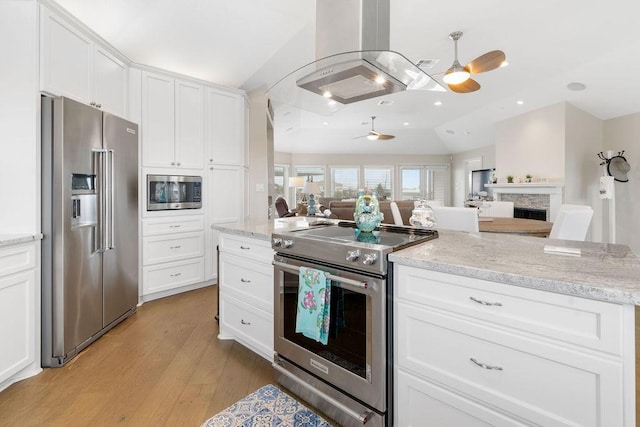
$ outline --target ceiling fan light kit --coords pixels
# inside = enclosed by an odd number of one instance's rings
[[[376,117],[377,116],[371,116],[371,122],[372,126],[371,127],[371,131],[366,135],[360,136],[352,139],[357,139],[365,137],[369,140],[373,141],[378,140],[389,140],[395,138],[395,136],[393,135],[382,134],[382,133],[375,131],[374,126],[374,121]],[[363,122],[363,124],[365,123],[367,122]]]
[[[445,73],[443,80],[452,91],[459,93],[467,93],[476,91],[480,89],[480,84],[471,78],[471,74],[476,74],[492,70],[501,66],[506,61],[506,57],[502,51],[496,50],[485,53],[464,66],[461,65],[458,59],[458,48],[457,43],[463,34],[460,30],[452,33],[448,36],[454,43],[454,61],[451,67]]]

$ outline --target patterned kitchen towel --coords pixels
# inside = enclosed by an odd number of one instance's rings
[[[328,337],[330,317],[330,303],[331,281],[326,278],[325,272],[316,269],[301,267],[299,275],[298,306],[296,320],[296,332],[301,333],[308,338],[313,339],[326,345],[328,341]]]

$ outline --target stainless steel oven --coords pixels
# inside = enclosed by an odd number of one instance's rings
[[[343,426],[390,426],[393,415],[393,361],[392,268],[386,257],[390,252],[437,237],[437,232],[404,227],[382,226],[371,233],[360,233],[351,222],[327,223],[310,221],[309,226],[272,233],[272,246],[276,253],[274,259],[274,366],[278,382],[320,410]],[[300,271],[302,267],[323,271],[330,285],[330,311],[328,317],[328,337],[325,345],[296,332],[296,320],[300,299]]]
[[[388,349],[386,279],[343,270],[323,264],[282,256],[276,256],[274,266],[276,290],[274,312],[281,314],[277,317],[274,345],[277,355],[276,370],[285,376],[294,376],[288,380],[298,389],[316,377],[340,389],[359,401],[366,402],[368,406],[336,396],[330,398],[331,390],[322,397],[341,410],[328,414],[345,425],[350,421],[356,421],[360,424],[375,425],[384,425],[383,418],[387,405],[387,353]],[[329,338],[326,346],[295,331],[299,288],[299,267],[319,269],[329,274],[331,286]],[[314,387],[314,393],[322,392],[322,383],[318,382]],[[302,377],[303,385],[296,381]]]
[[[189,209],[197,209],[202,207],[202,177],[198,176],[172,175],[153,175],[147,175],[147,211]]]

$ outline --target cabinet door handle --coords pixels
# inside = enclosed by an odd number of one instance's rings
[[[176,249],[181,248],[181,245],[177,245],[175,246],[171,246],[170,249]]]
[[[173,274],[170,274],[170,277],[177,277],[181,275],[181,273],[177,273]]]
[[[182,226],[178,224],[179,225],[170,225],[169,228],[178,228]]]
[[[248,322],[243,319],[241,319],[241,324],[244,325],[251,325],[251,322]]]
[[[251,249],[249,248],[251,247],[242,246],[241,244],[240,249],[247,250]]]
[[[473,357],[469,359],[476,365],[484,369],[489,370],[498,370],[502,371],[503,369],[502,367],[495,365],[488,365],[481,362],[480,362]]]
[[[470,301],[471,300],[479,304],[487,306],[502,306],[502,303],[496,302],[489,302],[477,299],[473,297],[470,297]]]
[[[242,278],[240,279],[241,283],[251,283],[251,281],[247,279]]]

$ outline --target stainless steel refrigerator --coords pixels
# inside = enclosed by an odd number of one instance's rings
[[[44,236],[42,243],[42,366],[47,367],[60,367],[118,323],[134,313],[138,302],[138,125],[64,97],[42,97],[42,228]]]

